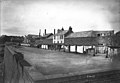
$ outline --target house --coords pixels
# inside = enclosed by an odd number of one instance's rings
[[[66,37],[72,33],[73,33],[72,28],[70,25],[68,30],[64,30],[64,28],[60,29],[62,30],[58,29],[56,34],[55,32],[55,28],[54,30],[53,41],[53,45],[54,43],[53,48],[56,50],[57,49],[61,50],[59,49],[64,48],[64,44],[65,38]]]
[[[64,41],[65,37],[66,37],[72,33],[73,33],[71,25],[68,30],[64,30],[62,27],[61,31],[59,28],[57,31],[57,32],[56,34],[54,29],[53,43],[56,44],[64,44]]]
[[[45,35],[43,35],[41,40],[37,41],[39,42],[39,45],[41,45],[41,48],[50,49],[56,49],[54,50],[59,49],[60,49],[64,43],[65,36],[66,38],[69,34],[73,33],[71,25],[68,30],[64,30],[62,27],[62,29],[58,29],[56,34],[55,32],[55,28],[54,30],[54,34],[50,33],[50,34],[47,33],[46,35],[46,29],[44,34]]]
[[[50,47],[48,46],[52,44],[52,38],[50,37],[53,37],[53,33],[46,33],[46,28],[45,31],[43,35],[43,36],[40,37],[40,39],[35,41],[36,44],[38,48],[42,48],[47,49]]]
[[[50,34],[45,36],[44,36],[42,40],[41,38],[42,43],[41,41],[41,48],[48,49],[49,49],[52,44],[53,44],[53,39],[52,41],[53,35],[54,34]]]

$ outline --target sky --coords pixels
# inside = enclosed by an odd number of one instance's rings
[[[0,23],[1,21],[0,27],[1,35],[22,35],[33,34],[37,34],[39,33],[39,29],[41,29],[41,34],[45,33],[44,32],[44,29],[46,29],[47,33],[53,33],[54,31],[54,29],[60,29],[63,27],[67,31],[70,25],[72,27],[74,32],[84,31],[91,30],[115,30],[115,32],[119,31],[120,29],[120,1],[118,0],[1,0],[0,5],[1,7],[0,12],[1,10],[0,19]]]

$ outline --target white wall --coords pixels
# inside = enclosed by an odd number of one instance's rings
[[[71,52],[75,52],[75,46],[70,46],[70,50]]]
[[[59,43],[57,42],[62,43],[60,42],[64,43],[64,36],[63,34],[63,39],[60,39],[60,36],[56,36],[55,40],[53,35],[53,43],[56,42],[54,43]]]
[[[77,52],[82,53],[83,53],[83,46],[77,46]]]

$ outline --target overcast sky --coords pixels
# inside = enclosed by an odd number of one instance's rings
[[[69,28],[69,26],[72,26],[74,32],[90,30],[110,30],[114,29],[115,31],[116,32],[120,30],[120,1],[118,0],[2,0],[1,3],[1,32],[2,34],[11,35],[26,35],[30,33],[33,34],[38,34],[40,29],[41,29],[43,34],[45,28],[46,30],[47,28],[47,33],[50,32],[48,33],[52,32],[53,34],[54,29],[61,29],[63,26],[65,30]]]

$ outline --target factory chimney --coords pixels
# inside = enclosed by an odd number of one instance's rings
[[[41,35],[41,29],[39,29],[39,38]]]
[[[54,30],[54,35],[55,33],[55,28]]]
[[[44,34],[46,35],[46,28]]]

